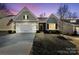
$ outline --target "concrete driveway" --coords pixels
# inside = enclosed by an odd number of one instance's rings
[[[35,33],[27,33],[29,34],[23,33],[25,34],[11,34],[3,36],[0,36],[0,54],[3,55],[25,55],[30,54],[31,48],[32,48],[33,40],[35,36]]]

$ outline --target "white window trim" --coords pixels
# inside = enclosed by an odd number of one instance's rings
[[[27,17],[26,13],[23,17],[24,17],[24,20],[27,20],[28,15]]]
[[[25,19],[27,19],[27,15],[25,15]]]

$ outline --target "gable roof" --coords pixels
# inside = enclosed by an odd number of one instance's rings
[[[64,23],[65,22],[72,24],[79,24],[79,19],[64,19]],[[70,20],[76,20],[76,22],[70,22]]]
[[[24,11],[28,11],[34,18],[38,18],[26,7],[22,8],[22,10],[16,15],[15,19]]]
[[[57,23],[56,19],[55,18],[53,19],[49,19],[48,18],[47,23]]]
[[[50,20],[51,19],[54,18],[59,19],[53,14],[49,15]]]
[[[5,9],[6,10],[0,10],[0,18],[3,18],[10,15],[13,15],[10,11]]]
[[[48,19],[47,22],[48,23],[57,23],[58,18],[53,14],[51,14]]]

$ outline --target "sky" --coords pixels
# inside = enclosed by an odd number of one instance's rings
[[[48,16],[52,13],[56,15],[57,15],[57,12],[60,5],[63,5],[60,3],[6,3],[7,8],[14,14],[17,14],[22,8],[26,6],[31,12],[32,10],[32,13],[36,15],[38,17],[40,14],[45,13],[46,15],[47,16]],[[70,11],[72,12],[76,12],[79,18],[79,3],[66,3],[68,6]]]

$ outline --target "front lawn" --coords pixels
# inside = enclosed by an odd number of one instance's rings
[[[71,43],[69,38],[69,40],[67,39],[66,39],[58,34],[47,34],[41,33],[37,33],[33,43],[32,52],[30,52],[34,55],[61,55],[65,54],[70,55],[77,54],[77,52],[75,44]]]

